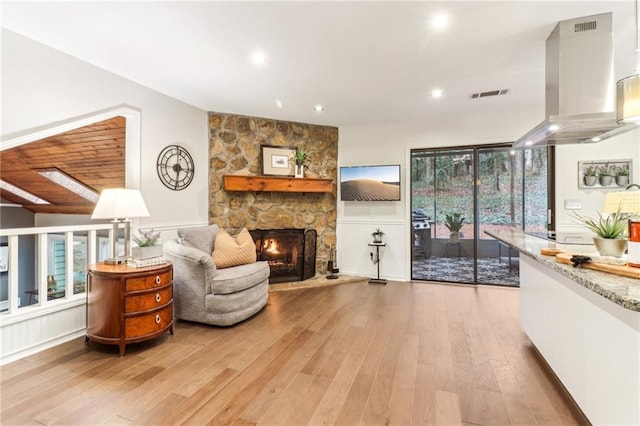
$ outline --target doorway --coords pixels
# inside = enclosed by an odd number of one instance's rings
[[[518,253],[486,233],[511,227],[523,227],[525,204],[524,196],[526,159],[532,156],[524,151],[513,152],[509,145],[485,145],[459,148],[417,149],[411,151],[411,213],[412,217],[411,238],[411,280],[441,281],[468,284],[487,284],[511,286],[519,286],[519,262]]]

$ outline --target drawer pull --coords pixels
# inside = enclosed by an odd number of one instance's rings
[[[155,319],[156,324],[159,324],[161,322],[161,318],[160,316],[156,314]]]
[[[161,284],[161,278],[158,274],[158,276],[156,276],[155,281],[156,284],[159,285]]]
[[[161,301],[161,297],[159,293],[157,293],[155,297],[156,302],[160,303],[159,302]]]

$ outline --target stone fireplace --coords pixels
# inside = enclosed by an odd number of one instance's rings
[[[317,241],[314,273],[326,274],[331,247],[336,245],[336,196],[338,129],[334,127],[210,112],[209,117],[209,222],[235,235],[244,227],[248,229],[314,229],[317,234]],[[262,175],[261,145],[301,148],[309,153],[310,157],[305,166],[305,177],[330,179],[334,180],[333,191],[328,193],[228,192],[223,189],[223,175]]]
[[[267,230],[254,230],[250,231],[256,245],[257,261],[268,261],[271,271],[269,282],[274,283],[298,281],[302,281],[315,276],[316,248],[317,232],[312,229],[269,229]]]

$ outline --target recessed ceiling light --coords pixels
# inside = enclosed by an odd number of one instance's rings
[[[266,64],[267,60],[266,54],[265,53],[260,51],[255,51],[251,56],[251,60],[254,65],[258,65],[258,66]]]
[[[511,150],[510,153],[510,155],[515,155],[516,153],[516,151],[515,150]]]
[[[431,24],[434,28],[438,28],[438,29],[446,27],[448,24],[448,16],[444,14],[436,14],[438,15],[433,16],[431,20]]]
[[[596,136],[591,139],[593,142],[597,142],[601,141],[601,137],[597,136]]]
[[[431,94],[433,98],[441,98],[443,95],[443,90],[441,89],[436,89],[432,90]]]
[[[0,188],[7,191],[12,193],[17,196],[28,201],[33,204],[50,204],[49,202],[38,197],[22,189],[0,179]]]
[[[555,124],[553,124],[548,127],[548,130],[553,131],[555,131],[559,129],[559,126]]]
[[[50,170],[44,170],[38,171],[39,174],[47,178],[57,184],[94,203],[98,202],[99,196],[97,192],[83,184],[77,180],[57,169],[52,169]]]
[[[531,140],[527,140],[525,143],[526,146],[530,146],[534,144],[533,143]]]
[[[314,106],[314,111],[319,112],[325,111],[324,110],[325,108],[321,105],[319,104]]]
[[[275,103],[278,108],[283,108],[283,104],[281,100],[276,98]]]

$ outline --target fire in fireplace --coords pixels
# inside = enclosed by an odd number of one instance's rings
[[[312,229],[272,229],[264,230],[259,229],[250,231],[256,246],[257,261],[268,261],[271,271],[269,282],[274,283],[288,282],[305,280],[315,275],[316,257],[316,248],[317,232]]]

